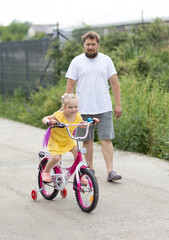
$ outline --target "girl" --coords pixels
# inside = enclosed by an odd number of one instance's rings
[[[67,132],[66,128],[52,128],[51,131],[49,141],[47,146],[50,153],[51,153],[52,157],[48,162],[45,168],[42,173],[42,180],[45,182],[51,182],[50,171],[55,164],[61,159],[61,155],[69,151],[74,155],[74,159],[76,159],[77,155],[77,146],[76,141],[70,138]],[[78,96],[75,94],[67,94],[65,93],[62,97],[62,108],[58,111],[51,115],[47,116],[45,116],[42,120],[43,124],[50,125],[55,125],[58,121],[67,124],[74,124],[85,123],[82,118],[79,112],[78,111]],[[70,126],[69,129],[71,134],[73,134],[73,132],[77,126]],[[94,118],[95,122],[98,123],[100,119]]]

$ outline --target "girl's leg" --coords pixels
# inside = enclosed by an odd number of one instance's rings
[[[61,156],[62,155],[53,155],[52,157],[48,162],[44,170],[44,172],[48,172],[49,173],[51,168],[60,160]]]
[[[76,145],[72,150],[69,151],[73,154],[74,157],[74,161],[75,160],[78,154],[78,149]]]
[[[51,159],[52,160],[49,160],[45,168],[42,173],[42,179],[45,183],[46,182],[50,183],[51,181],[50,173],[50,169],[60,160],[61,156],[62,155],[53,155]]]

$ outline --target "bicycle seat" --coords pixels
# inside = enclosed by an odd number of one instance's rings
[[[45,152],[44,151],[40,151],[38,154],[40,158],[41,156],[41,158],[45,156]]]

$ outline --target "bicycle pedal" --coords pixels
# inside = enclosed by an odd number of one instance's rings
[[[47,182],[43,180],[42,179],[43,183],[48,184],[52,183],[51,182]]]

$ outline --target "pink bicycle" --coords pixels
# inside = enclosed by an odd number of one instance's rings
[[[89,124],[94,122],[90,118],[88,123],[82,124],[76,124],[76,126],[82,125],[86,125],[86,134],[82,137],[76,136],[72,136],[68,127],[72,125],[70,124],[58,123],[50,128],[57,127],[62,127],[60,128],[66,127],[68,133],[71,138],[77,141],[78,152],[78,156],[70,167],[63,167],[61,160],[51,171],[50,174],[52,179],[51,183],[46,183],[42,181],[42,175],[41,177],[42,172],[51,156],[49,156],[49,153],[43,152],[39,152],[40,163],[38,169],[39,170],[38,177],[38,181],[39,191],[32,190],[31,195],[33,200],[37,200],[37,192],[40,192],[45,199],[50,200],[54,199],[57,196],[59,191],[62,197],[65,198],[67,195],[67,191],[65,187],[66,183],[73,183],[73,189],[75,192],[76,199],[78,204],[82,211],[89,213],[94,210],[97,205],[99,197],[99,189],[97,180],[94,174],[89,167],[84,164],[82,160],[82,153],[85,153],[83,147],[81,150],[79,141],[85,139],[89,131]],[[69,181],[70,177],[74,174],[73,181]],[[81,181],[82,177],[86,179],[85,184]]]

